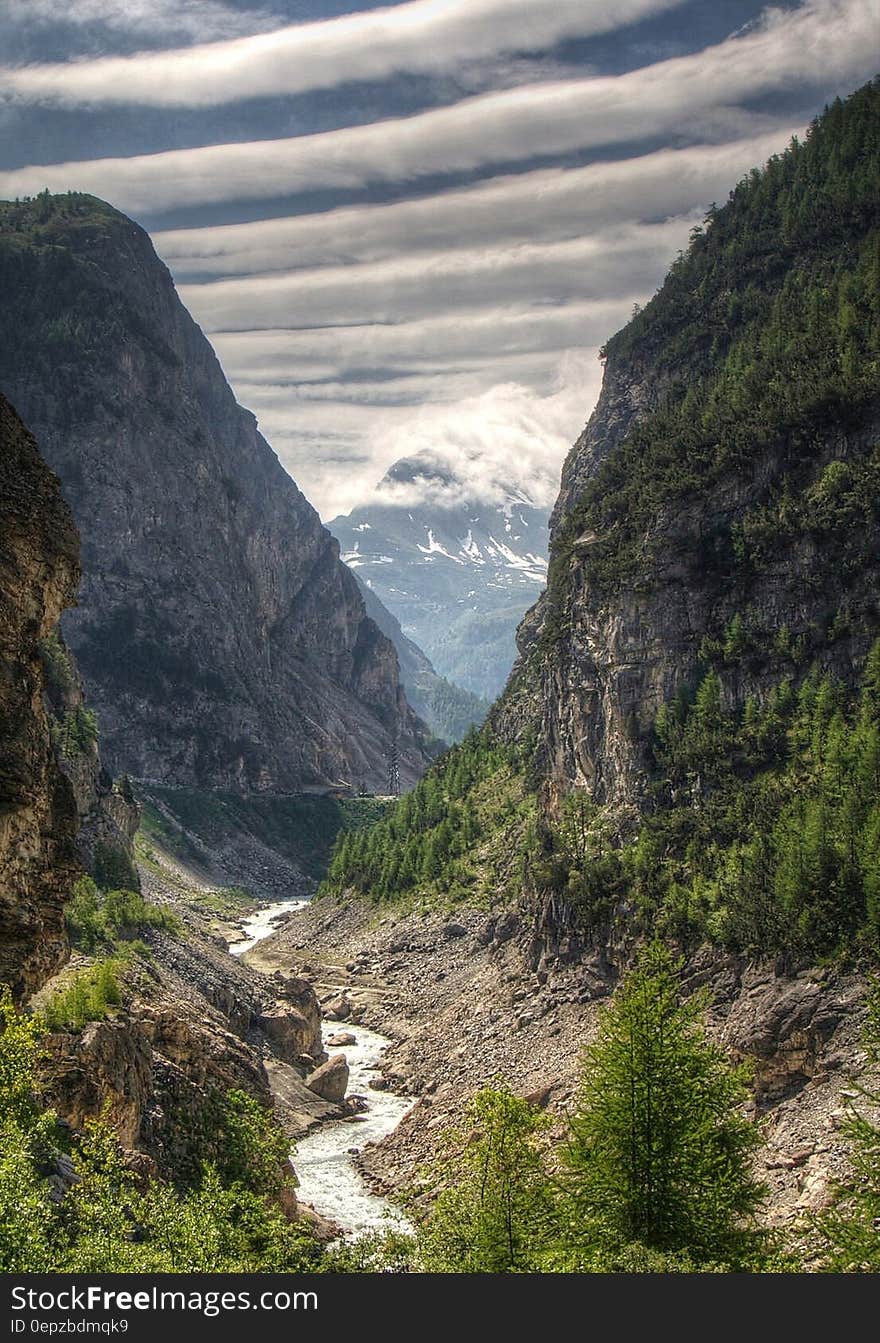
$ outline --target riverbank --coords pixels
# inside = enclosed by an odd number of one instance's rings
[[[559,967],[550,982],[527,970],[517,938],[521,930],[515,916],[459,908],[453,919],[438,912],[380,912],[365,903],[323,898],[293,916],[286,925],[247,954],[247,963],[269,974],[282,968],[309,977],[325,1010],[343,1010],[342,1030],[351,1016],[394,1041],[381,1060],[381,1084],[415,1102],[393,1133],[377,1145],[365,1144],[355,1160],[375,1191],[392,1195],[419,1186],[423,1169],[435,1158],[439,1134],[458,1119],[465,1101],[481,1086],[503,1082],[552,1110],[562,1137],[565,1109],[574,1096],[582,1047],[594,1030],[598,1004],[610,992],[611,982],[593,975],[591,990],[584,967]]]
[[[515,911],[456,908],[454,915],[434,910],[408,910],[328,897],[313,902],[247,955],[247,962],[266,972],[300,973],[312,982],[325,1012],[361,1022],[394,1040],[381,1062],[383,1085],[415,1101],[394,1132],[374,1147],[366,1144],[355,1160],[374,1190],[386,1194],[419,1187],[422,1169],[436,1156],[439,1135],[459,1118],[464,1103],[480,1086],[503,1083],[547,1109],[555,1119],[551,1142],[565,1136],[584,1048],[595,1035],[600,1009],[616,985],[614,969],[596,955],[563,945],[535,947],[534,920]],[[708,1025],[734,1056],[749,1059],[754,1069],[755,1107],[767,1141],[758,1156],[758,1171],[770,1190],[768,1221],[782,1224],[825,1205],[833,1182],[847,1170],[847,1145],[841,1131],[850,1079],[865,1065],[859,1035],[864,984],[856,977],[825,969],[778,977],[770,965],[743,961],[708,949],[692,955],[686,990],[709,989]]]

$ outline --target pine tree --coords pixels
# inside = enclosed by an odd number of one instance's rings
[[[580,1236],[585,1242],[613,1248],[636,1242],[653,1250],[689,1252],[695,1259],[737,1261],[756,1247],[757,1234],[748,1225],[765,1192],[751,1173],[751,1156],[760,1139],[757,1130],[740,1112],[747,1093],[742,1074],[729,1064],[722,1050],[708,1039],[701,1020],[705,1000],[698,997],[680,1003],[676,963],[664,948],[655,943],[646,948],[601,1019],[598,1037],[587,1053],[581,1093],[565,1155],[568,1189]]]
[[[477,1093],[467,1108],[464,1126],[449,1136],[450,1156],[435,1167],[435,1178],[445,1185],[417,1236],[418,1267],[428,1272],[487,1273],[521,1272],[536,1268],[550,1236],[554,1214],[552,1188],[535,1135],[550,1124],[549,1118],[507,1090],[486,1088]]]

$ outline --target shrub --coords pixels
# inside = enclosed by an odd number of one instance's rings
[[[101,948],[118,948],[121,942],[130,942],[151,929],[159,929],[175,935],[181,931],[180,921],[173,912],[148,903],[139,893],[128,890],[113,890],[101,894],[92,878],[83,877],[76,884],[65,910],[67,925],[73,945],[85,952],[92,953]]]
[[[43,1018],[49,1031],[80,1030],[89,1022],[104,1019],[108,1014],[110,1008],[121,1004],[122,996],[118,975],[121,965],[120,958],[107,958],[76,973],[72,980],[57,989],[43,1009]]]

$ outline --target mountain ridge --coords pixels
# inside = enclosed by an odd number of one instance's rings
[[[0,345],[0,380],[58,472],[83,536],[84,577],[78,608],[65,617],[64,630],[85,678],[89,701],[99,716],[105,755],[114,771],[170,783],[282,791],[347,783],[382,791],[395,742],[404,783],[411,784],[425,766],[424,731],[400,691],[395,650],[365,614],[355,580],[339,561],[337,545],[260,434],[253,416],[237,405],[210,346],[185,309],[143,229],[101,201],[74,193],[0,206],[0,265],[9,316]]]

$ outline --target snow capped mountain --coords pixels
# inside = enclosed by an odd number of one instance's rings
[[[375,502],[359,507],[348,516],[335,518],[327,526],[340,542],[342,558],[397,617],[405,634],[423,648],[441,675],[475,693],[492,699],[501,691],[515,656],[515,627],[546,584],[548,508],[536,506],[514,485],[496,490],[497,498],[489,502],[467,499],[456,481],[433,460],[418,456],[397,462],[378,487]]]

